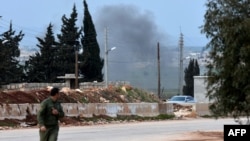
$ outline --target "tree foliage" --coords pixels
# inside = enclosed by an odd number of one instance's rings
[[[24,35],[21,31],[18,35],[13,35],[16,33],[12,29],[12,24],[10,27],[9,31],[4,32],[1,36],[4,38],[0,38],[0,80],[1,84],[7,84],[17,82],[58,82],[57,76],[60,76],[71,73],[75,74],[75,67],[76,63],[79,64],[79,68],[78,73],[79,76],[83,75],[85,82],[99,81],[99,82],[103,81],[103,76],[102,71],[104,60],[100,58],[100,49],[96,37],[97,36],[93,22],[90,14],[88,8],[86,1],[83,1],[84,9],[84,14],[83,27],[79,28],[76,23],[78,14],[75,5],[73,5],[72,13],[68,19],[65,14],[62,17],[62,24],[60,32],[55,39],[53,31],[51,22],[47,28],[47,32],[44,38],[37,37],[38,43],[36,46],[40,49],[33,55],[29,56],[29,58],[23,67],[18,60],[20,56],[19,43],[22,39]],[[8,39],[8,42],[4,44],[2,42]],[[76,56],[78,56],[79,62],[76,62]],[[82,53],[78,52],[82,51]]]
[[[75,74],[75,55],[76,51],[78,52],[80,48],[79,41],[78,41],[80,36],[81,30],[77,27],[76,23],[78,14],[76,10],[76,6],[74,4],[70,18],[67,18],[66,15],[63,15],[62,20],[61,33],[57,35],[59,41],[58,48],[59,49],[58,54],[58,61],[57,59],[58,69],[60,70],[58,75],[73,74]]]
[[[9,30],[5,32],[1,35],[0,44],[0,84],[16,83],[21,82],[24,78],[23,66],[20,63],[18,57],[19,59],[20,55],[19,43],[22,39],[24,35],[21,30],[17,35],[15,35],[15,31],[12,28],[12,23],[10,23]]]
[[[58,70],[59,71],[57,68],[57,61],[56,63],[57,57],[57,53],[58,47],[56,46],[57,44],[55,40],[54,34],[52,29],[53,27],[51,22],[47,28],[47,32],[44,38],[44,39],[37,37],[39,44],[37,44],[37,47],[40,49],[34,55],[30,56],[28,61],[26,61],[25,66],[27,77],[27,82],[55,82],[57,78],[56,79]]]
[[[212,61],[207,64],[208,71],[207,75],[209,76],[207,83],[208,97],[213,102],[210,108],[213,114],[217,116],[232,115],[236,118],[238,118],[243,115],[249,119],[250,109],[250,61],[249,63],[250,57],[250,0],[209,0],[206,4],[207,10],[204,17],[205,17],[204,24],[202,27],[202,31],[210,40],[206,48],[210,50],[210,56]]]
[[[194,81],[193,77],[196,76],[200,75],[200,70],[198,62],[196,59],[191,59],[187,68],[186,67],[184,72],[185,74],[184,78],[185,82],[185,83],[187,85],[183,86],[183,94],[187,95],[194,96]]]
[[[82,55],[80,69],[84,77],[83,81],[88,82],[96,81],[100,82],[103,81],[103,77],[102,70],[104,64],[104,60],[100,58],[100,50],[96,37],[97,36],[95,28],[90,14],[88,8],[88,6],[85,0],[84,1],[84,16],[83,25],[84,25],[83,29],[84,35],[82,33],[81,39],[81,43],[83,46],[83,53]]]

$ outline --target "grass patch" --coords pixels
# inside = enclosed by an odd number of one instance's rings
[[[9,119],[3,119],[5,120],[0,120],[0,126],[13,127],[15,127],[19,125],[20,123],[18,121]]]

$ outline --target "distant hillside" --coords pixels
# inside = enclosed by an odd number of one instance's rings
[[[109,81],[129,81],[131,85],[142,89],[149,90],[157,88],[158,78],[158,65],[157,61],[156,52],[152,52],[152,54],[143,58],[143,60],[139,60],[140,56],[135,57],[131,58],[125,57],[132,61],[121,61],[122,57],[119,53],[119,51],[110,54],[109,61],[109,68],[108,77]],[[160,57],[160,64],[161,86],[164,89],[178,89],[179,77],[179,50],[177,46],[176,47],[172,47],[165,49],[161,49]],[[206,71],[205,66],[205,61],[207,58],[207,53],[204,49],[204,47],[185,47],[184,45],[184,50],[183,54],[184,60],[184,69],[186,68],[191,58],[198,59],[200,67],[201,75],[203,75]],[[32,48],[26,48],[22,47],[21,50],[21,60],[24,61],[28,59],[29,55],[31,55],[38,49]],[[121,52],[124,54],[132,54],[134,53],[129,53]],[[121,50],[120,48],[116,50]]]

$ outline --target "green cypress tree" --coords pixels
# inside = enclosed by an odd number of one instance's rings
[[[194,70],[193,75],[195,76],[199,76],[200,74],[200,68],[198,62],[197,58],[196,60],[195,58]]]
[[[24,78],[24,74],[23,67],[20,63],[18,59],[20,56],[19,42],[21,41],[24,35],[21,30],[17,35],[15,35],[15,31],[12,28],[12,23],[10,23],[9,30],[5,32],[1,35],[2,37],[0,45],[0,82],[1,84],[5,84],[21,82]]]
[[[37,48],[38,47],[40,51],[35,53],[35,55],[30,56],[29,60],[27,62],[26,60],[26,65],[27,81],[30,82],[56,82],[57,80],[57,74],[59,70],[58,71],[57,61],[56,63],[57,58],[57,54],[58,48],[56,45],[57,45],[52,28],[54,27],[52,25],[51,22],[47,28],[47,32],[44,38],[44,39],[37,37],[39,44],[37,44]]]
[[[42,82],[41,76],[42,77],[44,77],[40,75],[42,75],[41,73],[45,70],[41,70],[39,66],[42,65],[40,61],[41,56],[39,52],[37,52],[33,55],[29,56],[29,58],[26,62],[25,60],[25,68],[26,78],[26,82]]]
[[[58,59],[57,61],[59,69],[60,70],[58,75],[62,75],[69,74],[69,73],[74,74],[75,72],[75,53],[81,49],[79,42],[79,40],[81,32],[76,25],[77,18],[77,14],[76,7],[74,4],[70,18],[67,18],[66,15],[63,15],[62,20],[63,25],[61,27],[61,33],[57,35],[59,42],[58,46],[59,48],[58,55]]]
[[[186,67],[184,72],[185,74],[184,78],[185,84],[185,86],[183,86],[183,94],[185,95],[189,95],[193,96],[193,90],[192,92],[193,86],[192,88],[193,84],[192,86],[193,81],[192,78],[194,66],[194,61],[192,58],[189,62],[189,64],[187,68]]]
[[[185,74],[184,78],[185,82],[185,84],[187,85],[183,86],[183,94],[187,95],[194,96],[194,81],[193,77],[196,76],[200,75],[200,71],[198,61],[195,59],[191,59],[188,66],[185,70],[184,72]]]
[[[84,77],[84,81],[87,82],[97,81],[99,82],[103,81],[103,77],[102,70],[104,64],[104,60],[100,58],[100,50],[96,37],[97,36],[95,28],[90,14],[88,8],[88,6],[85,0],[84,1],[84,16],[83,25],[84,25],[83,29],[84,35],[81,36],[81,43],[83,46],[83,52],[81,60],[82,64],[80,65],[80,69]]]
[[[207,93],[208,98],[213,102],[210,108],[213,114],[219,117],[219,116],[232,115],[236,118],[238,118],[243,115],[248,118],[248,123],[249,125],[250,107],[250,61],[249,63],[250,57],[250,4],[249,0],[209,0],[206,4],[207,9],[204,18],[205,18],[203,28],[202,26],[202,31],[210,40],[206,47],[206,48],[210,50],[209,54],[212,61],[211,60],[207,66],[208,70],[207,75],[208,75],[207,88],[208,92]]]

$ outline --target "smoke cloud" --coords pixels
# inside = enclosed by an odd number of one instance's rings
[[[104,59],[104,49],[106,44],[108,48],[116,47],[116,49],[108,52],[108,77],[109,81],[129,81],[132,85],[140,88],[151,89],[157,89],[158,76],[157,53],[157,44],[159,41],[160,45],[161,79],[162,87],[169,88],[178,88],[178,74],[177,65],[173,66],[175,59],[179,57],[177,51],[167,47],[168,38],[166,34],[161,29],[160,30],[155,22],[153,13],[149,11],[140,11],[136,6],[130,5],[120,5],[105,6],[97,11],[97,16],[94,22],[96,28],[98,41],[101,51],[101,55]],[[107,37],[105,32],[105,28],[107,28]]]

